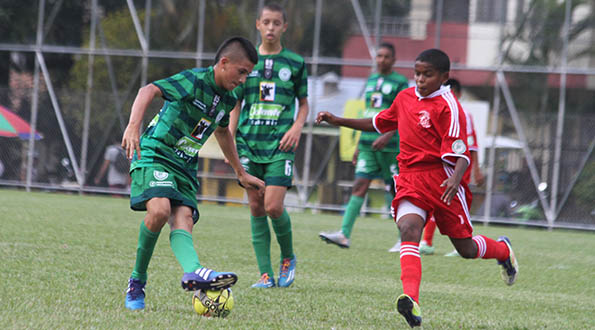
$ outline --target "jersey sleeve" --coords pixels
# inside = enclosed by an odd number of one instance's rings
[[[440,111],[438,118],[437,124],[439,132],[442,136],[440,151],[440,154],[443,161],[454,166],[459,157],[464,158],[470,165],[470,159],[469,148],[467,144],[467,135],[465,114],[455,98],[450,93],[444,97],[447,103]]]
[[[186,70],[169,77],[159,80],[153,82],[153,85],[157,86],[160,90],[164,99],[171,102],[184,100],[192,98],[194,94],[196,75],[190,70]]]
[[[389,108],[383,110],[377,114],[373,118],[373,124],[376,131],[380,133],[384,133],[398,129],[398,96]]]
[[[294,91],[297,99],[307,98],[308,94],[308,81],[307,74],[308,76],[307,70],[306,63],[302,61],[302,64],[299,70],[298,69],[298,73],[295,77],[294,86]]]

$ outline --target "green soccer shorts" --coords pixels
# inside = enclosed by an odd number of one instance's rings
[[[390,152],[370,151],[360,150],[358,155],[355,172],[355,176],[372,180],[373,179],[379,178],[383,180],[388,184],[392,184],[393,178],[394,175],[398,174],[398,167],[396,159],[397,153]]]
[[[197,190],[197,183],[193,184],[185,175],[170,169],[165,166],[156,164],[152,164],[151,166],[135,168],[131,173],[131,193],[130,206],[132,210],[139,211],[146,211],[146,202],[152,198],[157,197],[164,197],[169,199],[172,207],[183,205],[190,207],[193,211],[193,220],[195,224],[198,221],[199,215],[196,198]]]
[[[293,168],[293,160],[280,160],[269,163],[256,163],[243,156],[240,159],[242,165],[247,172],[252,175],[263,180],[266,186],[284,186],[288,188],[292,186]]]

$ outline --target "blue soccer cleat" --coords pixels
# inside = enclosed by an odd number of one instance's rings
[[[292,258],[287,258],[283,259],[280,268],[280,275],[278,279],[278,287],[289,287],[293,283],[295,276],[295,271],[297,260],[295,256]]]
[[[145,305],[144,298],[145,300],[145,292],[144,290],[146,282],[142,282],[138,279],[130,278],[129,281],[128,288],[126,292],[125,307],[132,310],[144,309]]]
[[[398,312],[404,317],[411,328],[421,325],[422,321],[421,310],[418,304],[410,296],[403,294],[397,298],[396,303]]]
[[[211,269],[203,267],[193,271],[195,272],[184,273],[181,282],[182,288],[187,291],[206,290],[221,290],[226,289],[234,285],[237,281],[237,276],[235,273],[227,272],[217,272]]]
[[[269,277],[268,273],[264,273],[261,277],[258,282],[257,282],[250,287],[254,288],[272,288],[276,286],[274,279]]]
[[[510,241],[508,237],[504,236],[499,236],[498,241],[504,242],[507,246],[509,250],[509,257],[504,261],[498,261],[498,264],[502,266],[501,276],[504,282],[509,286],[514,284],[516,280],[519,270],[518,262],[512,249]]]

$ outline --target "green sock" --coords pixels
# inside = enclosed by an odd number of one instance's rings
[[[364,201],[364,198],[358,196],[352,195],[349,201],[343,217],[341,230],[344,235],[349,239],[356,219],[359,214]]]
[[[290,218],[288,214],[284,208],[282,215],[276,219],[271,219],[273,228],[275,232],[277,240],[280,246],[281,252],[281,260],[287,258],[294,258],[292,236],[292,231]]]
[[[185,273],[193,272],[197,269],[202,267],[199,261],[199,259],[193,244],[192,235],[187,231],[183,229],[175,229],[170,234],[170,245],[178,261],[182,267]]]
[[[387,208],[388,211],[390,212],[392,204],[393,198],[394,200],[394,194],[393,196],[392,192],[385,192],[384,196],[385,198],[385,204]]]
[[[150,261],[157,241],[159,236],[160,232],[153,232],[148,229],[145,224],[143,219],[140,226],[138,243],[137,248],[137,252],[135,266],[131,275],[132,278],[138,279],[143,282],[147,282],[147,269]]]
[[[255,253],[260,274],[268,273],[271,278],[274,278],[274,274],[272,269],[270,257],[270,241],[271,243],[270,231],[267,218],[266,216],[257,217],[251,216],[252,243]]]

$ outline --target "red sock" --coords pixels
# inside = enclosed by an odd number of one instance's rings
[[[419,290],[421,279],[421,261],[419,251],[419,243],[413,242],[405,242],[401,242],[400,253],[401,277],[403,292],[419,303]]]
[[[502,261],[506,260],[509,256],[509,251],[508,247],[505,242],[501,241],[496,241],[492,239],[486,237],[482,235],[477,235],[472,238],[477,245],[478,249],[478,253],[476,258],[489,259],[497,259],[498,261]]]
[[[436,223],[434,219],[432,218],[427,221],[427,222],[424,229],[423,240],[430,246],[434,245],[433,244],[433,239],[436,227]]]

